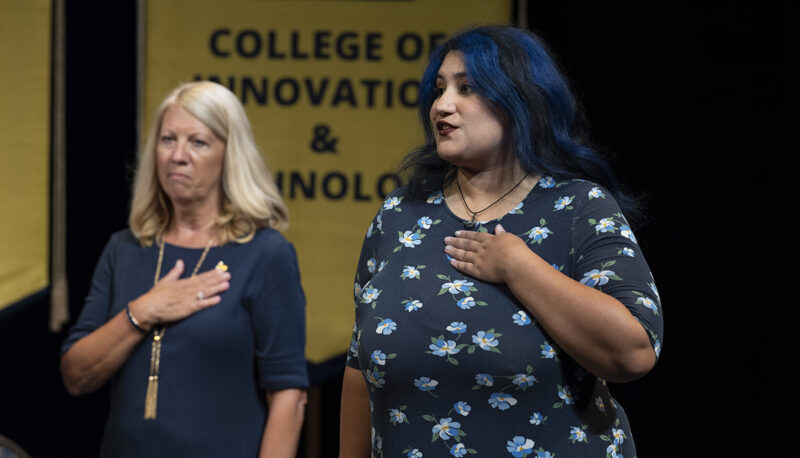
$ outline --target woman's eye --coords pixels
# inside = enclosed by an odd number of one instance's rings
[[[195,145],[199,147],[205,146],[208,144],[203,140],[199,139],[195,139],[194,142]]]
[[[467,94],[473,92],[473,88],[468,84],[463,84],[460,89],[461,93]]]
[[[436,97],[437,97],[441,96],[444,92],[444,88],[438,87],[437,86],[434,90],[434,93]]]
[[[168,143],[174,140],[175,139],[171,136],[166,135],[160,137],[160,141],[163,143]]]

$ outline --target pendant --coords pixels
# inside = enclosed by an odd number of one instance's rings
[[[464,221],[464,227],[468,229],[472,229],[478,224],[477,221],[475,213],[474,215],[473,213],[471,221]]]

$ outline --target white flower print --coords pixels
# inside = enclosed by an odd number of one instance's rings
[[[388,197],[384,202],[383,207],[385,210],[389,210],[393,209],[398,206],[399,206],[403,198],[401,197]]]
[[[627,238],[633,242],[638,244],[638,243],[631,229],[628,225],[622,225],[620,228],[620,235]]]
[[[492,393],[488,401],[491,407],[496,408],[500,410],[506,410],[513,406],[517,404],[517,400],[513,396],[503,393],[496,392]]]
[[[488,351],[499,351],[494,347],[498,347],[499,342],[496,337],[496,336],[500,334],[496,334],[491,330],[487,331],[478,331],[477,334],[472,336],[473,343],[476,343],[482,349]]]
[[[371,303],[377,299],[382,292],[371,286],[366,286],[362,291],[362,302],[367,303],[367,304]]]
[[[436,339],[436,342],[429,345],[429,348],[435,356],[445,356],[459,353],[460,349],[456,347],[456,343],[452,340]]]
[[[386,361],[387,355],[379,350],[376,350],[371,354],[370,358],[373,363],[380,365],[385,365]]]
[[[399,236],[399,240],[405,247],[412,248],[416,246],[421,244],[421,238],[420,234],[416,232],[412,232],[407,230]]]
[[[588,197],[591,199],[598,198],[604,198],[606,197],[602,190],[598,187],[594,186],[588,193]]]
[[[601,218],[595,226],[596,231],[600,232],[604,232],[613,231],[616,223],[610,218]]]
[[[404,300],[404,301],[400,303],[404,306],[404,310],[408,312],[412,312],[418,310],[423,307],[423,303],[422,303],[418,300]]]
[[[462,309],[464,310],[468,310],[471,308],[476,305],[476,303],[473,297],[469,296],[467,296],[457,301],[457,306]]]
[[[452,421],[451,416],[446,418],[441,418],[437,424],[431,429],[434,434],[438,434],[441,439],[447,440],[453,437],[458,437],[459,433],[460,423]]]
[[[450,323],[446,328],[446,330],[456,334],[461,334],[465,333],[467,329],[467,325],[465,323],[461,322],[454,322]]]
[[[446,290],[451,294],[458,294],[461,292],[467,293],[471,290],[469,289],[475,284],[465,279],[460,280],[455,280],[442,284],[441,288]]]
[[[397,329],[397,325],[392,319],[386,318],[381,321],[376,328],[376,334],[388,335]]]
[[[602,270],[594,269],[590,271],[585,273],[584,272],[584,277],[579,281],[588,286],[593,287],[606,284],[611,277],[615,276],[615,272],[610,270]]]
[[[656,314],[658,314],[658,310],[656,302],[653,299],[643,295],[641,295],[636,299],[636,304],[640,304],[644,306],[652,311]]]
[[[552,188],[554,187],[556,183],[555,179],[549,176],[544,176],[539,180],[538,185],[543,188]]]
[[[528,239],[532,239],[535,241],[541,241],[545,239],[550,235],[551,231],[546,227],[538,227],[538,226],[531,229],[528,235]]]
[[[512,315],[513,322],[520,326],[530,325],[533,322],[525,311],[520,310]]]
[[[529,374],[524,374],[520,373],[515,375],[512,381],[513,384],[523,389],[533,386],[534,383],[539,382],[533,375]]]
[[[424,376],[414,380],[414,385],[421,391],[430,391],[435,389],[438,385],[438,381]]]
[[[529,422],[534,425],[539,425],[547,418],[543,416],[542,415],[542,414],[538,412],[536,412],[530,417]]]
[[[575,197],[575,196],[563,196],[556,200],[554,207],[554,211],[562,210],[566,209],[570,210],[572,209],[571,204]]]
[[[406,414],[401,410],[393,408],[389,410],[389,415],[391,423],[396,425],[402,423],[409,423]]]
[[[468,416],[471,409],[470,405],[467,402],[461,401],[454,403],[453,407],[460,415],[464,416]]]
[[[416,266],[418,267],[410,266],[405,266],[401,275],[401,279],[420,279],[420,269],[425,266]]]
[[[443,192],[440,190],[435,192],[428,196],[426,200],[427,203],[437,204],[437,205],[441,203],[444,199]]]
[[[562,405],[571,405],[575,403],[574,398],[568,386],[557,385],[558,393],[557,391],[558,396],[564,403],[558,403],[553,406],[555,407],[562,407]]]
[[[492,387],[494,384],[494,379],[491,375],[482,373],[480,373],[475,375],[475,379],[477,384],[480,386]]]

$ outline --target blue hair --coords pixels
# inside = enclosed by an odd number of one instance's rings
[[[434,51],[420,81],[419,96],[419,115],[426,143],[408,155],[402,165],[402,170],[410,172],[410,191],[412,195],[423,196],[440,188],[456,168],[438,157],[433,129],[430,120],[430,109],[436,98],[436,80],[438,71],[446,55],[455,50],[462,54],[468,80],[472,88],[498,113],[506,127],[506,148],[515,155],[522,167],[528,172],[553,176],[560,179],[577,178],[595,182],[605,187],[619,202],[622,207],[633,210],[635,205],[623,192],[609,164],[588,143],[583,114],[554,58],[542,41],[530,32],[506,26],[483,26],[459,32]]]

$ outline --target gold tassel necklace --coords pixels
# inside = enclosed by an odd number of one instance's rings
[[[144,419],[155,419],[156,417],[160,361],[162,343],[167,325],[163,324],[154,329],[153,334],[153,340],[151,348],[150,371],[147,386],[145,404]],[[158,284],[163,257],[165,243],[162,237],[159,242],[159,251],[157,264],[154,281],[154,286]],[[209,241],[195,267],[190,278],[195,276],[199,270],[211,247],[213,242],[213,237]]]

